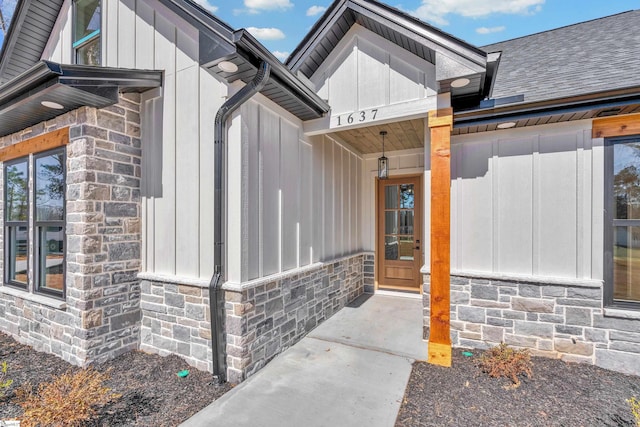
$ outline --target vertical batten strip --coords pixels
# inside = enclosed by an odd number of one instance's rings
[[[430,270],[431,274],[430,283],[430,311],[431,315],[428,351],[428,361],[432,364],[451,367],[450,310],[450,286],[451,210],[451,134],[453,122],[453,112],[451,108],[446,108],[429,112],[429,124],[431,136],[431,253]]]

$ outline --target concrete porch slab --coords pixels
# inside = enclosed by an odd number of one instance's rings
[[[280,355],[259,372],[181,425],[188,427],[203,426],[303,426],[307,427],[334,426],[351,426],[390,427],[394,425],[415,357],[409,355],[421,356],[421,345],[426,358],[426,344],[421,340],[422,308],[420,300],[383,296],[358,299],[355,304],[342,310],[298,343]]]

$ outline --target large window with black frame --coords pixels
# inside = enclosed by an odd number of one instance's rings
[[[59,148],[54,150],[32,155],[31,159],[25,158],[5,163],[4,173],[5,183],[5,283],[22,287],[36,292],[64,298],[65,292],[65,163],[65,148]],[[33,280],[29,280],[29,266],[32,262]],[[32,210],[29,209],[29,200],[32,196]],[[33,232],[28,232],[30,222],[33,226]],[[31,187],[29,189],[29,177],[31,173]],[[28,170],[31,162],[32,171]]]
[[[640,308],[640,136],[607,140],[606,150],[607,178],[608,176],[606,204],[607,225],[605,235],[605,257],[606,283],[605,296],[607,305],[614,305]]]

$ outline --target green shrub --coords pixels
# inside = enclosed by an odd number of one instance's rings
[[[13,380],[8,378],[8,365],[6,361],[3,361],[0,365],[0,398],[3,398],[5,395],[5,390],[9,388],[13,384]]]
[[[526,349],[518,350],[512,348],[503,343],[499,344],[501,345],[490,348],[481,356],[479,365],[483,371],[493,377],[508,377],[513,383],[513,388],[517,388],[520,384],[519,376],[525,374],[528,378],[532,378],[533,372],[532,373],[533,366],[530,351]]]
[[[631,411],[635,419],[636,425],[640,427],[640,401],[635,397],[630,398],[632,399],[627,400],[631,408]]]
[[[108,373],[102,373],[91,368],[78,371],[74,374],[69,372],[54,378],[51,382],[40,384],[35,392],[30,385],[18,390],[18,401],[24,412],[21,422],[21,427],[57,426],[55,427],[80,426],[96,415],[97,408],[106,404],[120,397],[102,384],[109,378]]]

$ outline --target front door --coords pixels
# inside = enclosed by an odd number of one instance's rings
[[[422,222],[422,176],[411,176],[382,180],[378,180],[377,237],[377,289],[384,289],[413,291],[420,292],[422,280],[420,273],[422,262],[421,226]]]

